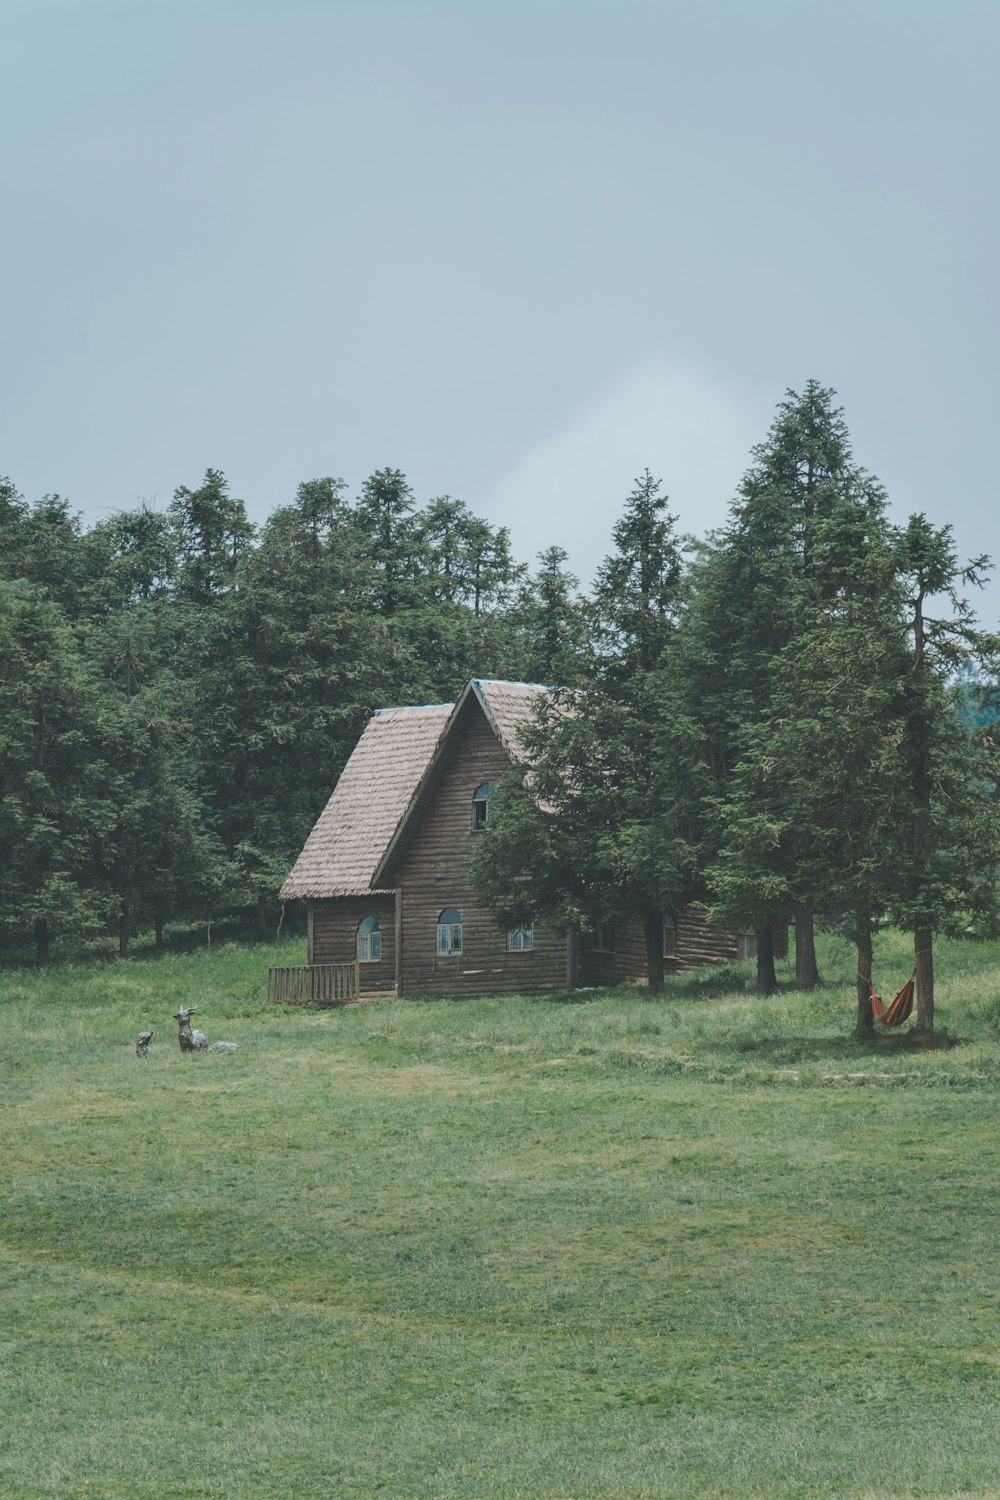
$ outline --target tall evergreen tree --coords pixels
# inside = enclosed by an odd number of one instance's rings
[[[902,751],[906,666],[894,548],[888,527],[845,504],[816,526],[814,571],[821,585],[797,610],[797,633],[772,663],[770,715],[751,728],[742,757],[732,771],[716,809],[721,823],[717,861],[709,876],[720,918],[741,925],[778,921],[809,899],[831,912],[846,913],[858,948],[858,1030],[867,1034],[872,1028],[870,989],[873,933],[891,896],[901,888],[908,806],[908,777]]]
[[[715,537],[694,573],[695,594],[686,630],[685,666],[689,701],[696,704],[719,796],[725,796],[727,778],[738,763],[756,726],[766,723],[770,713],[774,662],[798,632],[802,611],[813,607],[824,584],[815,567],[816,533],[836,510],[856,513],[863,526],[881,517],[886,501],[880,484],[854,463],[848,432],[833,392],[810,380],[801,394],[789,390],[764,443],[753,450],[752,463],[742,481],[726,529]],[[784,915],[796,917],[797,979],[807,985],[817,982],[812,913],[814,899],[805,891],[799,908]],[[758,984],[767,991],[775,985],[770,921],[762,910],[757,924]]]
[[[254,529],[247,516],[243,501],[230,495],[227,481],[222,471],[208,468],[200,487],[194,490],[181,486],[175,492],[169,513],[176,529],[179,560],[176,586],[180,597],[202,607],[225,594],[232,585],[240,556],[252,541]]]
[[[506,602],[509,592],[522,571],[511,557],[508,528],[495,528],[471,512],[464,502],[447,495],[432,499],[417,518],[419,534],[424,546],[428,577],[428,594],[431,600],[467,604],[477,616]]]
[[[997,866],[997,810],[992,739],[968,735],[954,709],[954,694],[948,685],[962,666],[995,662],[999,641],[980,632],[962,587],[979,583],[990,562],[982,556],[963,566],[957,562],[951,527],[936,528],[920,514],[912,516],[899,534],[898,565],[905,590],[910,659],[905,744],[912,798],[911,850],[908,889],[895,911],[914,936],[919,1028],[931,1034],[934,1029],[933,937],[959,906],[991,907]],[[933,601],[943,602],[950,613],[938,613]]]
[[[473,853],[473,877],[485,898],[503,919],[516,923],[543,916],[564,929],[579,929],[595,921],[638,916],[644,929],[650,993],[663,988],[663,914],[688,900],[696,874],[695,825],[699,803],[698,770],[681,705],[673,698],[669,653],[675,637],[681,598],[681,557],[659,482],[647,470],[638,481],[613,532],[615,549],[599,571],[595,607],[595,647],[587,686],[578,694],[559,689],[542,703],[536,723],[524,733],[525,757],[498,791],[486,835]]]
[[[393,616],[399,609],[419,603],[421,582],[425,576],[427,556],[421,529],[414,515],[415,503],[413,492],[402,471],[387,468],[376,471],[365,480],[353,514],[360,533],[365,539],[375,572],[373,602],[376,609],[385,617]]]
[[[268,899],[281,882],[337,778],[369,712],[383,700],[389,674],[383,649],[390,626],[373,612],[374,572],[344,500],[341,481],[320,478],[300,485],[294,502],[271,513],[256,547],[244,553],[237,576],[238,586],[207,623],[210,670],[200,680],[198,706],[201,740],[208,750],[204,775],[214,816],[228,857],[235,863],[243,898],[256,904],[263,929]]]
[[[509,617],[517,675],[525,681],[575,688],[582,686],[587,677],[589,657],[589,630],[587,608],[579,593],[579,579],[565,567],[569,555],[562,547],[552,546],[537,554],[539,566],[536,573],[522,583]]]

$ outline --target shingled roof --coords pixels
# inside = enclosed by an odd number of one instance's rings
[[[541,685],[473,678],[455,704],[380,709],[373,715],[281,891],[281,898],[321,899],[373,893],[372,882],[420,803],[420,796],[470,693],[475,696],[498,739],[511,756],[518,752],[517,731],[532,715],[539,694],[550,691]]]
[[[483,679],[473,679],[466,689],[462,699],[471,691],[475,691],[493,728],[504,747],[512,757],[523,752],[518,742],[518,730],[533,716],[539,695],[549,693],[551,689],[539,684]]]
[[[279,894],[284,900],[299,897],[317,899],[370,893],[373,874],[427,766],[454,706],[448,704],[376,710],[348,761],[329,800]]]
[[[454,732],[470,699],[477,702],[501,744],[512,757],[519,751],[518,730],[532,715],[539,696],[552,690],[542,685],[484,679],[471,679],[457,701],[400,821],[375,869],[373,878],[385,882],[416,827],[449,752]]]

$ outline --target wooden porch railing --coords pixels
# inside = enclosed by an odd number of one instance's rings
[[[341,1005],[358,998],[360,993],[360,967],[358,962],[341,964],[324,964],[283,968],[268,968],[268,1003]]]

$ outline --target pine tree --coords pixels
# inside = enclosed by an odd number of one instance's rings
[[[199,606],[210,604],[226,593],[233,583],[240,556],[252,541],[254,529],[247,516],[243,501],[231,496],[225,476],[220,470],[208,468],[200,487],[194,491],[182,485],[176,491],[168,512],[176,530],[179,561],[176,586],[179,597]]]
[[[718,857],[709,874],[719,918],[739,925],[778,920],[808,900],[831,912],[846,913],[858,950],[858,1031],[871,1032],[872,935],[890,898],[900,890],[908,806],[908,777],[903,752],[906,666],[894,548],[889,527],[845,505],[816,525],[813,597],[798,604],[798,632],[772,663],[770,716],[752,727],[742,757],[729,775],[725,797],[716,804],[721,824]]]
[[[586,679],[589,656],[589,633],[587,607],[579,592],[579,579],[565,567],[569,555],[562,547],[552,546],[537,554],[538,570],[521,585],[509,617],[513,656],[516,663],[516,674],[521,680],[571,688],[581,687]]]
[[[684,668],[687,694],[703,727],[706,758],[713,768],[717,796],[725,798],[727,780],[744,753],[754,729],[770,717],[773,665],[800,628],[800,611],[814,606],[822,583],[815,570],[816,533],[836,511],[856,514],[862,527],[875,522],[884,513],[885,499],[880,484],[854,463],[848,432],[833,392],[810,380],[801,394],[789,390],[764,443],[755,448],[725,530],[711,539],[693,575],[694,596],[685,631]],[[817,982],[812,913],[815,898],[803,890],[799,907],[781,916],[796,916],[797,981],[807,986]],[[757,923],[758,985],[766,991],[775,987],[770,918],[762,908]]]
[[[359,499],[353,511],[355,523],[366,544],[375,572],[373,605],[383,616],[390,617],[400,609],[420,602],[422,581],[426,574],[427,557],[420,526],[414,515],[415,503],[413,492],[402,471],[387,468],[375,472],[364,481]]]
[[[272,511],[256,547],[244,553],[237,575],[238,587],[211,615],[207,670],[199,678],[200,739],[209,748],[204,775],[213,814],[228,857],[234,862],[243,899],[255,903],[263,930],[268,901],[294,859],[372,709],[384,700],[389,672],[385,658],[390,624],[373,613],[374,570],[355,528],[340,481],[319,478],[300,485],[293,504]]]
[[[910,666],[908,681],[905,747],[912,799],[910,879],[904,899],[896,904],[897,915],[914,936],[918,1025],[926,1034],[934,1033],[933,937],[962,907],[988,911],[992,907],[997,861],[997,810],[995,796],[995,753],[991,737],[968,734],[955,711],[950,681],[962,667],[994,661],[998,642],[979,630],[970,606],[959,589],[979,583],[990,562],[982,556],[963,566],[958,563],[950,525],[938,529],[918,513],[899,534],[898,566],[906,594]],[[935,598],[950,605],[949,615],[929,612]]]
[[[594,620],[595,640],[588,685],[578,694],[559,689],[542,702],[536,723],[523,732],[525,756],[497,792],[486,836],[474,850],[473,877],[486,900],[504,920],[516,924],[542,916],[563,930],[579,930],[596,921],[639,915],[645,933],[649,992],[658,994],[663,987],[662,913],[685,904],[696,878],[695,824],[700,803],[699,770],[683,710],[673,693],[670,650],[675,637],[681,597],[681,557],[660,485],[647,470],[638,481],[613,532],[615,549],[598,574]]]

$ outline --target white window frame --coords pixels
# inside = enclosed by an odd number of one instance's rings
[[[526,952],[533,951],[534,946],[533,937],[533,923],[518,928],[509,930],[507,936],[507,952]]]
[[[381,928],[376,917],[365,917],[358,925],[356,932],[356,955],[359,963],[375,963],[381,961]],[[374,921],[375,927],[362,931],[363,924],[368,921]]]
[[[461,915],[455,908],[445,908],[440,915],[437,924],[437,956],[442,957],[460,956],[463,951],[462,929],[463,925]],[[455,912],[458,917],[458,921],[442,922],[441,917],[450,912]]]

